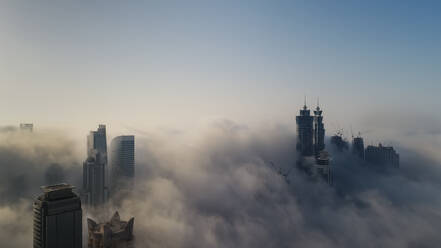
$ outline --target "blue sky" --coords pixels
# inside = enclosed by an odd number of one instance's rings
[[[343,123],[361,126],[364,116],[377,112],[395,112],[417,111],[441,117],[441,111],[433,109],[441,105],[441,62],[440,1],[3,1],[0,5],[0,54],[0,123],[8,124],[29,121],[45,125],[64,125],[79,126],[88,129],[101,122],[141,127],[147,125],[191,126],[196,122],[209,118],[223,117],[245,123],[268,122],[291,123],[306,94],[311,105],[320,97],[328,123]]]

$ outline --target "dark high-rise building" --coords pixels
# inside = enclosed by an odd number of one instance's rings
[[[111,191],[112,195],[119,190],[132,190],[134,182],[135,166],[135,140],[133,135],[129,135],[127,136],[119,136],[113,139],[111,143],[111,152],[110,156],[111,170]]]
[[[357,156],[364,161],[365,157],[364,142],[362,137],[358,136],[359,137],[354,137],[352,143],[352,150],[353,154]]]
[[[328,152],[324,151],[320,151],[316,158],[316,168],[318,176],[320,176],[324,181],[330,185],[332,184],[332,173],[330,165],[330,160]]]
[[[299,168],[306,172],[312,180],[320,179],[331,185],[332,183],[332,177],[329,153],[325,151],[325,131],[322,113],[323,113],[318,104],[314,112],[314,116],[311,116],[306,104],[306,98],[305,100],[305,104],[302,110],[300,110],[300,115],[296,117],[298,139],[297,144],[297,149],[300,153],[302,157],[298,160],[297,164]],[[311,159],[315,159],[315,161],[311,163]]]
[[[383,146],[380,142],[379,146],[368,146],[365,151],[365,160],[370,163],[380,165],[390,165],[396,168],[400,167],[399,166],[399,154],[395,151],[393,147],[389,147]]]
[[[304,108],[300,110],[300,115],[296,117],[297,129],[297,134],[298,138],[296,147],[297,151],[299,151],[302,156],[314,156],[313,128],[313,123],[314,117],[310,115],[310,111],[307,107],[305,102]]]
[[[330,141],[333,146],[339,151],[341,152],[349,149],[349,145],[345,138],[344,140],[342,133],[338,133],[335,135],[331,136],[331,140]]]
[[[33,204],[34,222],[33,233],[33,248],[82,248],[82,217],[81,200],[76,194],[72,192],[73,186],[66,184],[58,184],[56,185],[42,187],[44,194],[38,197]]]
[[[87,138],[87,153],[88,157],[94,157],[96,153],[100,153],[101,155],[104,159],[107,164],[107,152],[106,131],[106,126],[101,124],[98,128],[97,131],[91,131]]]
[[[94,206],[98,206],[104,204],[107,200],[107,189],[105,185],[106,178],[105,171],[105,163],[103,157],[100,156],[100,152],[94,156],[90,156],[83,164],[83,197],[85,205]]]
[[[322,111],[319,106],[318,104],[316,108],[314,111],[314,146],[315,154],[318,156],[320,152],[324,150],[325,146],[324,140],[325,136],[325,131],[323,121]]]
[[[83,165],[83,197],[86,205],[97,206],[107,202],[108,196],[108,177],[107,166],[108,162],[107,155],[106,126],[104,125],[99,125],[97,131],[91,131],[87,138],[87,158]]]

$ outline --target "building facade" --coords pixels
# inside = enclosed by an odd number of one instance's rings
[[[358,136],[353,138],[352,147],[352,153],[361,159],[364,160],[365,158],[364,141],[362,137]]]
[[[111,143],[110,150],[110,158],[111,170],[110,174],[111,194],[114,195],[117,191],[122,190],[129,190],[133,189],[134,184],[135,168],[135,140],[134,136],[130,135],[124,136],[119,136],[113,139]]]
[[[89,157],[83,164],[83,199],[85,204],[89,206],[99,206],[103,204],[107,201],[107,188],[105,185],[106,178],[105,171],[105,164],[102,157],[101,158],[99,153],[93,157]]]
[[[314,111],[314,145],[315,155],[318,156],[322,150],[323,151],[325,148],[325,141],[324,143],[325,135],[325,131],[323,121],[322,111],[318,105]]]
[[[97,131],[91,131],[87,138],[87,158],[83,164],[83,192],[82,196],[86,205],[89,206],[98,206],[107,202],[108,198],[108,177],[108,159],[107,152],[106,129],[106,125],[99,125]]]
[[[75,187],[67,184],[58,184],[56,185],[41,187],[44,193],[36,199],[33,205],[34,223],[33,232],[33,247],[36,248],[82,248],[82,216],[81,199],[71,190]]]
[[[316,159],[316,165],[317,175],[328,184],[331,185],[332,183],[332,173],[330,165],[330,158],[328,152],[324,151],[321,151],[318,155]]]
[[[87,153],[88,157],[93,157],[96,153],[100,153],[102,157],[104,157],[105,162],[107,163],[107,151],[106,130],[106,126],[101,124],[100,124],[97,130],[98,131],[91,131],[88,136],[87,139]]]
[[[395,168],[399,168],[399,154],[395,151],[393,147],[389,147],[383,146],[381,143],[377,146],[368,146],[365,151],[365,160],[370,163],[372,164],[381,165],[390,165]]]
[[[306,104],[306,99],[305,101],[305,105],[300,111],[300,115],[296,117],[297,131],[297,149],[300,153],[301,157],[298,159],[297,164],[298,168],[304,171],[313,180],[318,179],[322,180],[329,184],[332,184],[332,174],[329,155],[325,150],[325,130],[323,120],[323,113],[318,104],[314,111],[314,116],[311,116]]]
[[[313,125],[314,117],[310,115],[310,111],[305,104],[303,108],[300,111],[300,115],[296,116],[297,132],[297,143],[296,148],[298,152],[299,152],[301,156],[314,156],[314,148]]]
[[[347,140],[342,137],[344,136],[340,133],[336,133],[338,134],[331,136],[330,143],[335,147],[337,151],[341,152],[349,149],[349,144]]]
[[[88,248],[133,248],[133,230],[134,220],[133,216],[129,221],[121,221],[120,217],[118,212],[115,213],[109,222],[98,224],[94,220],[87,218],[88,230]]]

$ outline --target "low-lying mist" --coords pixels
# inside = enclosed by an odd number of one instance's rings
[[[441,161],[428,155],[423,147],[409,145],[396,147],[401,157],[400,169],[385,172],[374,168],[348,153],[336,153],[327,143],[327,149],[331,152],[334,186],[329,186],[323,182],[312,181],[298,170],[293,170],[286,181],[271,164],[285,172],[295,165],[297,157],[295,150],[296,137],[294,128],[280,125],[252,128],[226,120],[217,120],[194,133],[154,131],[136,134],[136,184],[134,192],[121,201],[116,201],[107,211],[119,210],[123,220],[135,216],[134,228],[136,247],[358,247],[436,247],[441,241],[438,231],[441,227]],[[5,130],[0,132],[0,214],[1,240],[9,240],[1,247],[30,247],[32,243],[32,226],[31,205],[34,197],[40,194],[39,186],[63,181],[81,187],[82,157],[77,144],[67,136],[57,132],[27,133]]]

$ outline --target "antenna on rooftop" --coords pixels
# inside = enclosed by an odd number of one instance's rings
[[[352,139],[354,138],[353,132],[352,125],[350,127]]]

